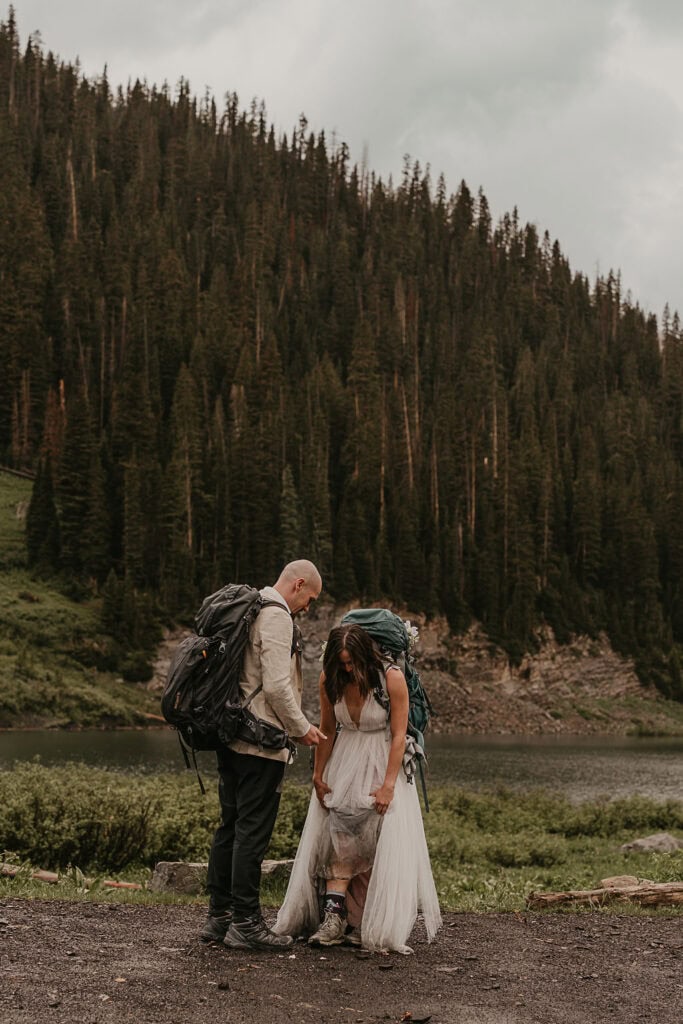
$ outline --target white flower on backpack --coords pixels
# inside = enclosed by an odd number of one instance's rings
[[[417,626],[412,625],[410,620],[404,620],[404,625],[407,634],[409,647],[410,652],[418,642],[419,638],[419,630]]]

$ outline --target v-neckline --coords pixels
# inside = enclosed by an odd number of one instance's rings
[[[351,712],[351,710],[346,699],[345,693],[342,698],[347,709],[348,714],[351,721],[354,726],[357,730],[360,730],[360,723],[362,715],[364,709],[367,704],[368,698],[367,696],[361,705],[359,715],[358,721],[355,720]]]

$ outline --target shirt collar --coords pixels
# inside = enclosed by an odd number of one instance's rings
[[[263,598],[269,601],[275,601],[283,605],[291,615],[289,607],[283,596],[272,586],[267,586],[259,590]]]

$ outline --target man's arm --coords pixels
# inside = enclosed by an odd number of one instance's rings
[[[291,659],[292,625],[290,616],[279,608],[264,608],[259,615],[260,652],[263,692],[267,701],[289,735],[305,745],[316,745],[322,735],[317,728],[310,724],[300,708],[291,684]]]

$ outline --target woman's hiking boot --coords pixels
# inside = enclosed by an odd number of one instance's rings
[[[327,909],[323,920],[317,931],[309,937],[308,942],[311,945],[315,945],[328,946],[340,944],[344,942],[346,930],[346,919],[339,914]]]
[[[200,933],[200,937],[201,941],[206,943],[215,942],[222,943],[229,928],[232,922],[232,911],[228,911],[221,914],[213,915],[209,914]]]
[[[292,936],[275,934],[267,925],[260,914],[246,920],[237,922],[233,921],[227,931],[223,940],[224,945],[232,949],[275,950],[290,948],[295,942]]]
[[[343,940],[344,944],[350,945],[356,947],[361,947],[362,945],[361,933],[360,928],[349,928],[344,936]]]

